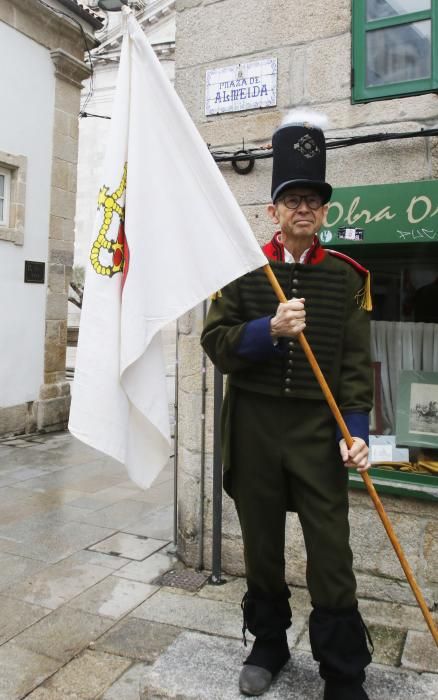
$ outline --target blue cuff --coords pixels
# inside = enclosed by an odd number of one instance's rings
[[[242,333],[237,350],[237,354],[241,357],[251,360],[262,360],[273,355],[283,354],[284,350],[280,341],[277,345],[274,345],[272,337],[270,333],[270,324],[271,316],[267,316],[247,322]]]
[[[369,442],[369,417],[367,413],[356,412],[358,413],[350,413],[342,414],[351,436],[362,438],[368,446]],[[339,426],[336,426],[336,438],[338,442],[343,437],[340,431]]]

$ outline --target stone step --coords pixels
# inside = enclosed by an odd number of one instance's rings
[[[238,689],[238,678],[241,666],[248,652],[238,640],[186,631],[177,638],[147,671],[141,682],[140,700],[155,700],[159,698],[171,698],[179,700],[241,700],[242,696]],[[367,671],[366,689],[370,697],[382,700],[431,700],[438,696],[438,677],[434,674],[421,674],[400,670],[391,670],[373,663]],[[310,653],[294,650],[291,660],[279,675],[263,698],[267,700],[284,700],[289,697],[298,700],[321,700],[323,693],[323,682],[319,676],[317,666]]]

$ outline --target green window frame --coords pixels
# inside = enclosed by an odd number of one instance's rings
[[[377,19],[367,20],[367,5],[366,0],[352,0],[352,102],[355,103],[394,98],[438,91],[438,0],[432,0],[430,9]],[[427,78],[422,78],[370,86],[366,84],[367,61],[367,37],[375,30],[399,27],[419,21],[431,21],[431,75]]]
[[[402,268],[420,271],[426,267],[438,272],[438,180],[419,180],[417,181],[334,188],[329,210],[319,236],[324,247],[337,250],[351,257],[371,271],[372,294],[375,311],[379,308],[376,298],[376,276],[390,274],[394,271],[401,275]],[[381,468],[376,461],[369,472],[378,493],[407,498],[421,499],[438,503],[438,472],[432,473]],[[400,276],[394,286],[400,298],[382,320],[397,321],[413,321],[412,310],[406,312],[406,318],[401,315],[401,291],[403,287]],[[354,469],[349,469],[349,488],[362,490],[366,488],[363,479]],[[410,449],[410,461],[416,461],[415,448],[400,441],[397,446]],[[376,411],[374,434],[381,435],[383,427]],[[397,434],[395,422],[392,427],[391,434]],[[381,289],[380,295],[388,293]]]

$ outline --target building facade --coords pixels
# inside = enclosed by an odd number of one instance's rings
[[[313,0],[304,5],[296,0],[217,0],[177,0],[176,88],[211,151],[231,154],[244,150],[260,154],[269,149],[272,133],[290,108],[305,107],[328,115],[327,179],[334,187],[333,201],[319,237],[326,246],[346,252],[371,270],[373,282],[373,364],[375,380],[375,409],[370,419],[373,478],[408,559],[430,605],[437,601],[438,481],[438,324],[436,295],[438,286],[438,103],[438,6],[429,0],[396,3],[389,0],[336,0],[331,3]],[[178,474],[179,552],[190,565],[210,567],[212,534],[213,371],[198,346],[205,309],[195,309],[179,323]],[[414,604],[414,598],[375,510],[357,475],[351,475],[351,537],[360,595]],[[246,175],[238,174],[230,161],[218,163],[260,243],[268,241],[275,232],[265,213],[270,193],[271,159],[262,157]],[[224,572],[241,575],[244,571],[239,526],[232,502],[224,494],[223,509],[222,559]],[[294,585],[305,585],[305,552],[297,516],[289,515],[287,534],[287,580]]]
[[[31,0],[0,0],[0,53],[3,59],[2,108],[0,116],[0,243],[3,271],[0,287],[1,322],[0,403],[0,436],[58,429],[66,426],[70,399],[69,386],[65,379],[65,362],[67,327],[67,296],[73,260],[73,246],[79,113],[82,82],[90,73],[84,61],[84,49],[95,45],[94,31],[102,25],[98,18],[74,0],[61,0],[46,4]]]

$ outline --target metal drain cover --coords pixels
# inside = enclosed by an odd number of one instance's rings
[[[188,569],[184,569],[180,570],[171,570],[166,572],[151,583],[156,585],[180,588],[188,591],[195,592],[200,589],[207,580],[207,576],[199,572]]]

